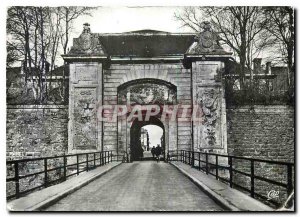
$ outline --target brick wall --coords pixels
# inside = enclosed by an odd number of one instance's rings
[[[294,162],[294,108],[287,106],[255,106],[251,108],[248,106],[232,109],[227,109],[227,122],[228,144],[228,154],[236,156],[242,156],[269,160],[289,162]],[[287,170],[286,166],[279,166],[262,163],[254,163],[255,174],[267,178],[273,179],[280,182],[286,182],[287,179],[286,174]],[[278,202],[282,202],[286,196],[286,192],[285,189],[262,181],[256,180],[255,183],[255,191],[267,197],[269,190],[275,190],[280,191]],[[234,168],[250,174],[250,162],[239,160],[233,162]],[[250,178],[235,173],[234,178],[235,182],[250,189]]]

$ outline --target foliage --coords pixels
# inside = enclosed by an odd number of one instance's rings
[[[260,79],[256,79],[252,82],[246,80],[244,85],[242,89],[238,87],[236,80],[232,78],[228,77],[225,80],[225,85],[226,103],[229,107],[233,106],[254,105],[280,105],[284,104],[289,105],[294,105],[294,95],[290,94],[288,90],[273,90],[269,88],[268,82],[272,82],[271,80],[266,82],[265,80]]]
[[[277,62],[282,62],[286,64],[288,68],[288,76],[287,81],[292,90],[294,87],[293,78],[294,80],[294,57],[295,37],[294,16],[294,12],[293,8],[289,7],[264,7],[263,10],[264,16],[265,18],[262,25],[265,30],[264,34],[261,34],[261,38],[267,48],[272,51],[272,55],[271,60],[275,60]]]
[[[266,59],[271,59],[275,56],[280,58],[282,63],[286,63],[289,69],[288,83],[291,88],[291,93],[293,90],[294,54],[294,10],[290,7],[269,7],[247,6],[227,6],[225,7],[185,7],[181,12],[175,13],[175,17],[183,26],[191,29],[197,32],[201,31],[201,27],[200,23],[204,20],[210,21],[215,30],[220,35],[220,41],[234,52],[234,56],[238,57],[239,65],[239,72],[240,85],[243,86],[245,82],[245,75],[247,71],[253,79],[252,60],[263,52],[265,56],[268,55]]]

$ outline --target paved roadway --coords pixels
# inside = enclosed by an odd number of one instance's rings
[[[47,211],[218,211],[223,209],[219,206],[186,177],[175,168],[167,163],[151,161],[128,163],[120,165],[91,183],[59,201],[55,204],[47,208]]]

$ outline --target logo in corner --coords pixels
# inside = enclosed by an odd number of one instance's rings
[[[266,200],[271,200],[272,199],[280,197],[279,196],[279,191],[272,190],[268,192],[267,197],[268,199]]]

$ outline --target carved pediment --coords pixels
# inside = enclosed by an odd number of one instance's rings
[[[95,34],[91,33],[90,28],[88,23],[84,24],[84,28],[82,34],[78,37],[80,38],[75,38],[73,42],[73,45],[68,55],[89,55],[106,56],[106,53],[104,48],[101,43],[97,34]]]
[[[201,25],[203,31],[199,33],[199,34],[195,36],[194,42],[187,51],[186,54],[192,55],[215,54],[228,54],[219,44],[219,38],[218,34],[213,31],[209,22],[202,22]]]

